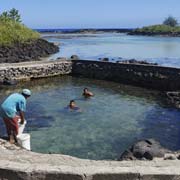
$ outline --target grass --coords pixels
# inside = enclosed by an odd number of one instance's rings
[[[0,19],[0,45],[10,46],[14,44],[15,43],[25,43],[31,40],[38,39],[40,36],[40,34],[28,28],[24,25],[14,21],[10,20],[6,20]]]

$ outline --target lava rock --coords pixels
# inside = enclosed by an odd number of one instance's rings
[[[72,60],[79,60],[79,57],[77,55],[73,55],[69,58]]]
[[[0,46],[0,63],[13,63],[29,61],[33,61],[40,60],[40,57],[48,56],[49,54],[53,54],[58,52],[59,51],[59,47],[43,39],[39,39],[35,40],[32,40],[28,42],[24,43],[16,43],[10,46]]]
[[[168,97],[169,102],[175,106],[176,108],[180,108],[180,92],[166,92],[166,96]]]
[[[108,62],[109,60],[109,58],[104,57],[106,58],[101,58],[101,61]]]
[[[153,139],[148,139],[146,140],[142,140],[135,143],[132,147],[127,150],[124,151],[118,159],[119,160],[132,160],[136,159],[143,160],[141,159],[154,160],[152,159],[156,157],[163,158],[165,155],[165,153],[170,153],[171,151],[162,147],[159,142],[158,142]]]
[[[132,64],[140,64],[143,65],[141,64],[148,65],[159,65],[156,63],[151,63],[144,60],[138,61],[140,60],[133,59],[129,59],[131,60],[127,60],[119,61],[119,60],[115,62],[119,63]]]
[[[3,81],[3,85],[16,85],[17,83],[17,81],[12,79],[7,79],[6,77]]]
[[[130,150],[125,150],[121,156],[122,158],[123,156],[123,160],[135,160],[136,159],[133,154]],[[120,159],[119,158],[119,160],[120,160]],[[122,160],[122,159],[121,158],[121,160]]]

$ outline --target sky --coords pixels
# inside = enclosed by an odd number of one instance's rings
[[[167,16],[172,15],[180,21],[180,0],[0,0],[0,13],[14,8],[18,9],[22,17],[22,20],[25,25],[31,28],[135,28],[155,24],[160,24]]]

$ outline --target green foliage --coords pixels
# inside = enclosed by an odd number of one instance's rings
[[[167,17],[164,21],[163,24],[169,26],[174,27],[178,25],[178,21],[172,16]]]
[[[36,39],[40,37],[39,33],[36,32],[30,29],[16,21],[12,20],[13,19],[2,17],[4,18],[0,18],[0,45],[12,45],[12,44],[20,42],[20,43],[24,43],[30,40]],[[5,16],[5,15],[6,14],[2,15]]]
[[[134,31],[135,33],[144,34],[154,35],[158,34],[156,35],[161,34],[159,35],[163,34],[161,35],[171,34],[173,35],[180,34],[180,28],[179,26],[175,27],[170,26],[166,25],[152,25],[154,26],[149,26],[141,28],[139,28]]]
[[[19,13],[19,11],[14,8],[13,7],[10,11],[6,11],[1,14],[0,17],[1,20],[6,21],[13,20],[11,21],[19,22],[20,24],[21,20],[21,17]]]
[[[11,45],[15,43],[24,43],[34,39],[36,39],[40,37],[39,33],[36,32],[26,27],[25,25],[21,24],[21,17],[19,13],[19,11],[14,8],[9,11],[6,11],[1,14],[0,15],[0,45]]]

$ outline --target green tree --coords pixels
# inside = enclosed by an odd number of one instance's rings
[[[6,11],[1,14],[0,15],[0,19],[4,21],[13,20],[11,21],[19,22],[20,24],[21,20],[21,17],[19,13],[19,11],[14,8],[13,7],[10,11]]]
[[[14,8],[12,8],[9,12],[9,16],[11,20],[12,18],[12,20],[17,22],[21,22],[21,17],[19,13],[19,11]]]
[[[167,17],[164,21],[163,24],[166,25],[173,27],[175,27],[179,24],[178,23],[177,19],[172,16]]]
[[[2,21],[6,21],[10,20],[9,15],[7,11],[6,11],[1,14],[0,15],[0,20]]]

